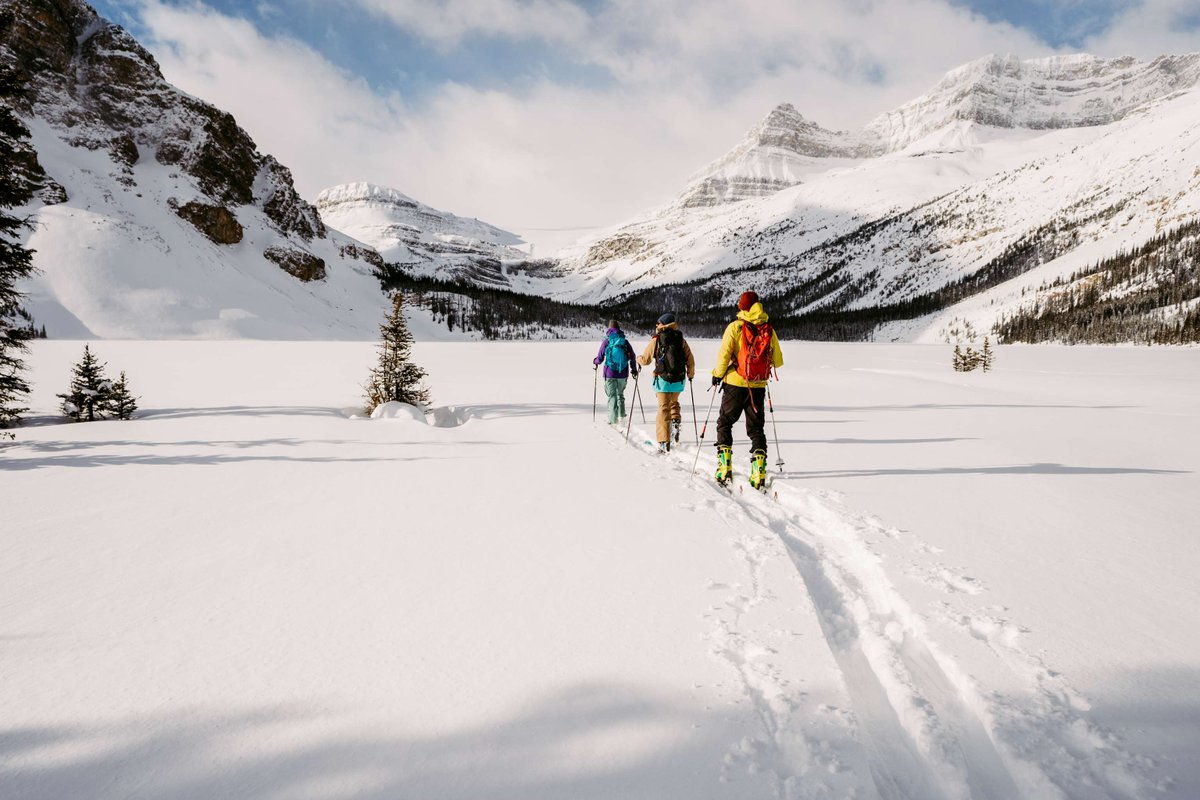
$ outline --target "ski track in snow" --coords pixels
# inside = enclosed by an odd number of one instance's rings
[[[878,519],[841,507],[841,496],[773,482],[771,497],[744,487],[745,475],[735,467],[735,491],[723,490],[708,479],[716,459],[705,457],[689,480],[701,498],[694,509],[721,515],[736,532],[731,543],[748,567],[749,586],[712,586],[731,590],[712,632],[713,653],[735,671],[762,724],[763,736],[732,745],[725,767],[772,773],[780,799],[877,796],[883,800],[1005,800],[1010,798],[1136,800],[1170,787],[1151,782],[1152,760],[1124,752],[1116,736],[1087,721],[1088,703],[1038,657],[1018,645],[1023,629],[995,606],[969,611],[941,602],[933,619],[968,634],[1017,677],[1026,690],[1020,698],[979,687],[932,639],[925,618],[907,603],[890,579],[883,559],[869,542],[903,535]],[[805,665],[785,663],[743,623],[749,611],[769,598],[760,578],[773,558],[790,559],[816,612],[824,638],[837,663],[853,709],[806,708],[804,693],[793,688]],[[981,582],[942,564],[924,564],[908,574],[948,595],[975,597],[987,592]],[[645,454],[646,468],[690,473],[697,450],[686,443],[664,457],[657,454],[636,425],[628,442]],[[940,549],[915,541],[911,549],[927,557],[940,555]],[[857,754],[835,744],[838,737],[856,739]],[[624,432],[608,431],[613,446],[624,446]]]

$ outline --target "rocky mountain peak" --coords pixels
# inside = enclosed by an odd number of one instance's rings
[[[806,118],[790,103],[782,103],[774,108],[747,136],[735,151],[743,151],[755,148],[775,148],[814,158],[852,156],[856,145],[846,133],[831,131]]]
[[[476,219],[463,217],[428,206],[393,188],[367,182],[354,182],[324,189],[317,197],[317,208],[332,227],[374,247],[386,262],[403,268],[412,274],[450,279],[461,279],[494,286],[508,286],[509,282],[501,267],[502,260],[523,260],[527,255],[515,248],[524,241],[517,235]]]
[[[782,103],[774,108],[732,151],[696,174],[676,204],[684,208],[714,206],[767,195],[800,183],[806,167],[815,159],[859,157],[864,147],[856,138],[841,132],[830,131],[806,119],[791,103]]]
[[[316,201],[318,209],[325,210],[344,204],[367,203],[404,208],[417,208],[419,203],[403,193],[395,189],[367,182],[353,182],[328,188],[320,192]]]
[[[71,146],[107,151],[126,186],[132,184],[132,167],[146,154],[191,176],[211,203],[222,206],[258,205],[282,233],[308,239],[325,237],[325,229],[315,209],[296,194],[289,171],[271,157],[260,153],[252,139],[230,115],[176,89],[165,81],[154,57],[122,28],[101,18],[91,6],[81,0],[0,0],[0,8],[14,14],[14,23],[0,42],[4,55],[30,87],[24,113],[50,123]]]

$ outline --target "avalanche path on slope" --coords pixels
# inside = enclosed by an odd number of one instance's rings
[[[751,771],[773,771],[778,796],[787,799],[836,796],[860,797],[863,789],[884,800],[1002,800],[1006,798],[1132,800],[1152,795],[1150,761],[1122,751],[1116,736],[1089,722],[1081,712],[1088,707],[1060,675],[1015,644],[1020,627],[982,612],[955,620],[1020,678],[1031,698],[1024,702],[981,686],[938,647],[922,615],[911,607],[889,578],[884,559],[869,545],[870,538],[901,536],[878,519],[840,506],[839,498],[772,480],[773,497],[748,489],[736,465],[733,492],[707,481],[716,459],[708,458],[692,473],[696,449],[686,443],[665,456],[646,454],[647,467],[686,472],[704,506],[743,530],[736,545],[756,576],[772,542],[781,543],[803,584],[854,708],[848,710],[820,708],[821,714],[840,714],[842,726],[857,737],[861,751],[822,761],[828,775],[813,785],[811,748],[797,756],[793,742],[822,742],[792,727],[822,727],[828,720],[800,715],[763,686],[762,673],[772,675],[775,689],[804,665],[784,662],[748,668],[746,653],[772,653],[739,628],[740,617],[718,627],[714,652],[738,672],[748,698],[758,707],[765,738],[741,747],[752,762]],[[941,567],[936,574],[947,593],[978,594],[985,591],[968,578]],[[649,431],[634,427],[630,443],[648,442],[638,450],[649,451]],[[865,768],[873,786],[851,784],[863,780]],[[758,585],[746,603],[758,601]],[[615,447],[626,438],[610,435]],[[736,650],[719,645],[736,640]],[[926,553],[936,549],[917,543]]]

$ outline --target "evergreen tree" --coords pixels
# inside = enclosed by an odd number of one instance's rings
[[[956,344],[953,356],[952,364],[954,370],[960,372],[965,371],[965,360],[961,345]]]
[[[69,393],[56,395],[63,400],[62,410],[65,415],[77,421],[93,421],[103,414],[112,393],[113,383],[104,376],[104,364],[100,363],[91,352],[89,345],[85,345],[85,349],[82,359],[73,367],[73,376]]]
[[[20,169],[19,142],[30,135],[13,110],[11,100],[22,95],[22,86],[13,69],[0,69],[0,429],[14,424],[27,409],[18,405],[29,392],[29,386],[23,376],[24,364],[20,357],[29,334],[17,318],[22,296],[16,289],[17,281],[33,273],[32,252],[22,246],[17,239],[17,233],[25,225],[24,221],[2,211],[24,205],[32,196],[32,188]],[[5,32],[13,20],[11,10],[0,13],[0,33]]]
[[[137,399],[129,391],[125,374],[122,370],[119,380],[112,384],[112,388],[104,402],[102,410],[107,415],[120,420],[129,420],[137,409]]]
[[[964,355],[964,371],[972,371],[981,366],[981,354],[972,347],[968,346]]]
[[[366,410],[369,414],[382,403],[396,401],[416,406],[427,405],[430,399],[429,390],[420,385],[427,373],[410,360],[413,338],[408,328],[403,309],[403,295],[397,291],[393,296],[393,307],[380,328],[381,339],[377,365],[372,370],[365,386],[367,403]]]
[[[984,337],[983,348],[980,357],[980,365],[983,371],[987,372],[991,370],[993,364],[994,352],[991,348],[988,337]]]

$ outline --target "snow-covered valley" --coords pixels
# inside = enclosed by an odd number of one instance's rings
[[[374,347],[367,342],[97,342],[93,349],[111,370],[125,370],[143,409],[134,421],[59,425],[54,412],[82,342],[35,341],[31,355],[32,423],[0,450],[0,502],[7,512],[1,564],[0,796],[7,798],[114,797],[521,797],[1192,798],[1200,795],[1200,638],[1196,499],[1200,494],[1200,352],[1194,349],[1001,347],[993,373],[952,373],[946,346],[785,344],[784,380],[772,386],[783,467],[772,498],[712,486],[711,422],[697,477],[689,400],[684,446],[662,459],[639,446],[653,429],[653,396],[642,386],[650,424],[635,411],[632,444],[591,417],[593,343],[417,343],[415,359],[430,372],[436,423],[352,418]],[[745,477],[746,443],[738,436],[734,468]],[[694,342],[703,371],[715,344]],[[696,384],[700,417],[710,396]]]

